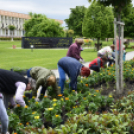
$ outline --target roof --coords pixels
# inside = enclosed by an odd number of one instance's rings
[[[14,17],[26,19],[30,19],[30,16],[27,14],[25,14],[13,12],[8,11],[0,10],[0,15],[9,16],[10,17]]]
[[[27,14],[19,13],[7,11],[4,10],[0,10],[0,15],[12,17],[21,18],[26,19],[30,19],[30,16]],[[54,19],[54,20],[60,22],[58,23],[63,24],[63,20]]]

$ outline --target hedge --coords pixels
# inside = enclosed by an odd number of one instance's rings
[[[0,37],[0,40],[11,40],[11,37]],[[13,40],[21,40],[21,38],[13,38]]]

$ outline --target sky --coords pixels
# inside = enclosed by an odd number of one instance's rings
[[[89,0],[0,0],[0,9],[3,10],[14,12],[28,14],[29,12],[38,13],[36,14],[40,13],[45,15],[49,18],[63,20],[63,21],[68,18],[69,18],[70,10],[70,8],[75,8],[77,6],[83,6],[88,7],[90,5],[88,1]],[[62,26],[66,26],[65,21]]]
[[[29,12],[38,13],[36,14],[40,13],[45,15],[49,18],[63,20],[64,22],[64,20],[69,18],[70,10],[70,8],[75,8],[77,6],[83,6],[87,7],[91,4],[87,1],[89,0],[0,0],[0,9],[3,10],[14,12],[28,14]],[[62,26],[66,27],[65,21]],[[134,0],[132,0],[133,4],[134,6]]]

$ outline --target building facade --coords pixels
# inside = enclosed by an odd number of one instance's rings
[[[2,10],[0,10],[0,37],[13,37],[11,36],[16,37],[23,37],[25,32],[23,26],[24,22],[29,19],[30,19],[30,16],[26,14],[19,13],[6,11]],[[11,29],[8,28],[9,25],[13,25],[15,26],[15,30],[13,32],[9,30]],[[59,24],[63,24],[63,21],[61,20],[55,20],[61,23]]]

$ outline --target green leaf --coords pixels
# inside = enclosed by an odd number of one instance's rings
[[[80,129],[76,132],[79,133],[81,134],[83,131],[83,129]]]

